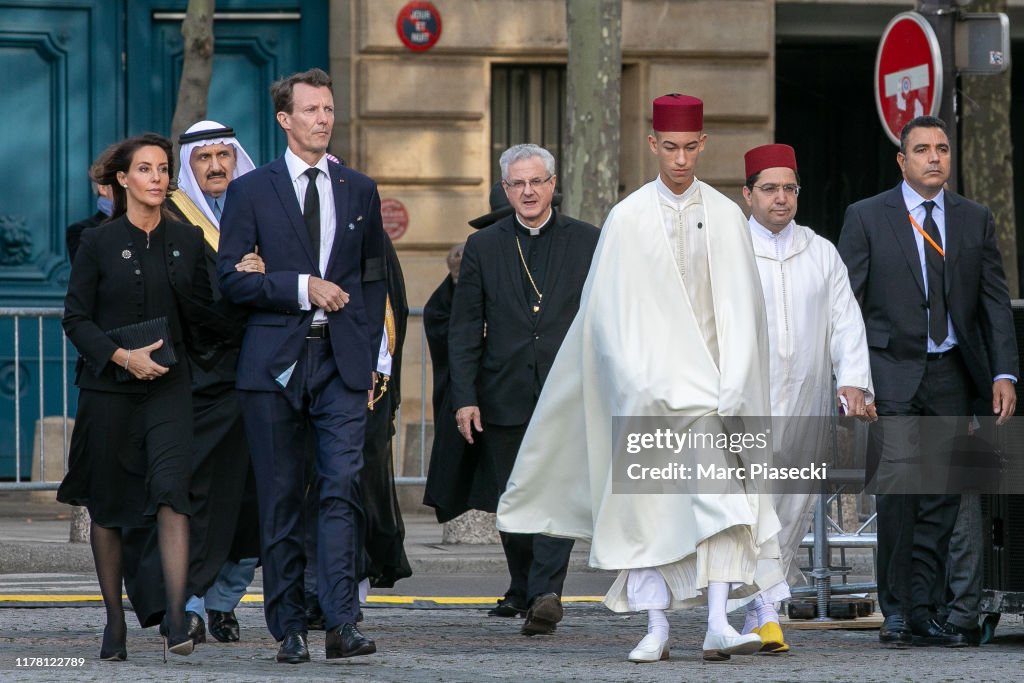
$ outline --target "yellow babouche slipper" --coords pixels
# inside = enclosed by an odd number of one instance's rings
[[[789,645],[784,641],[782,629],[778,623],[772,622],[768,622],[763,627],[755,628],[752,632],[760,635],[762,642],[761,653],[774,654],[788,652],[790,649]]]

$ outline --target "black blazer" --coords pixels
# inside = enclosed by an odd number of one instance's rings
[[[528,423],[536,402],[535,372],[543,384],[559,348],[578,310],[583,286],[599,236],[598,228],[556,212],[550,256],[540,315],[533,315],[523,294],[523,270],[515,240],[514,216],[507,217],[468,238],[453,301],[449,333],[450,378],[454,409],[474,405],[480,406],[482,420],[499,425],[512,426]]]
[[[852,287],[864,317],[875,391],[880,400],[908,401],[913,397],[923,377],[926,363],[928,324],[927,298],[915,236],[900,186],[849,206],[837,248],[848,269]],[[946,235],[945,254],[945,286],[948,310],[964,361],[971,376],[978,399],[991,400],[992,381],[997,374],[1019,375],[1017,350],[1010,303],[990,209],[949,191],[944,193]]]
[[[117,383],[110,359],[118,347],[104,331],[144,320],[144,288],[142,274],[130,254],[140,246],[133,244],[126,217],[122,217],[84,231],[71,271],[65,303],[63,326],[68,337],[82,356],[76,370],[76,382],[80,388],[124,392],[145,391],[143,382]],[[178,340],[191,347],[215,344],[217,338],[225,332],[225,322],[212,309],[212,293],[206,266],[202,233],[195,227],[164,219],[165,238],[164,243],[169,282],[175,296],[183,329]]]

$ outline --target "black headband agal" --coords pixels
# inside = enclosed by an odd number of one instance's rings
[[[180,135],[178,141],[179,145],[183,145],[199,141],[228,137],[235,137],[234,129],[228,127],[212,129],[192,132],[193,133],[184,133]]]

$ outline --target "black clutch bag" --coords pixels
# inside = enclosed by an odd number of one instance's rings
[[[157,318],[116,328],[106,332],[107,336],[120,347],[129,350],[135,350],[152,344],[158,340],[163,340],[164,344],[149,355],[154,362],[165,367],[171,367],[178,362],[175,352],[167,317]],[[117,366],[115,370],[117,382],[127,382],[136,379],[125,367]]]

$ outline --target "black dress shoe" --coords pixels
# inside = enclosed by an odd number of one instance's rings
[[[187,611],[185,615],[187,631],[188,635],[192,640],[194,644],[206,643],[206,628],[204,620],[198,613],[191,611]]]
[[[277,662],[295,664],[309,662],[310,658],[307,642],[307,633],[304,631],[292,631],[287,633],[282,642],[276,657]]]
[[[977,627],[972,629],[962,627],[947,621],[942,626],[943,630],[949,633],[954,633],[962,635],[966,641],[968,646],[973,647],[978,647],[981,643],[981,628]]]
[[[536,597],[528,610],[525,622],[521,630],[522,634],[528,636],[548,634],[553,633],[557,624],[563,618],[563,609],[559,596],[555,593],[547,593]]]
[[[192,611],[186,611],[185,616],[185,623],[187,634],[194,644],[206,643],[206,630],[205,623],[201,616],[197,613]],[[160,624],[159,631],[160,635],[166,637],[170,636],[168,628],[166,614]]]
[[[367,638],[359,631],[355,624],[346,624],[327,632],[325,641],[326,659],[343,658],[372,654],[376,652],[376,646],[374,641]]]
[[[219,642],[238,642],[240,638],[240,628],[234,611],[225,612],[214,610],[207,610],[209,625],[208,629],[210,634]]]
[[[913,637],[911,631],[907,626],[902,616],[896,615],[890,615],[885,618],[879,632],[879,639],[882,644],[901,646],[911,645],[913,641]]]
[[[126,644],[126,626],[123,619],[112,629],[110,622],[105,626],[100,654],[100,659],[104,661],[124,661],[127,659]]]
[[[496,607],[489,610],[487,615],[493,616],[510,618],[520,616],[524,616],[527,611],[526,607],[521,606],[508,597],[498,599]]]
[[[953,648],[960,647],[966,647],[968,643],[966,637],[960,633],[946,629],[945,625],[941,625],[933,619],[924,623],[914,624],[910,627],[913,635],[913,646],[937,646]]]

